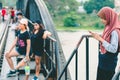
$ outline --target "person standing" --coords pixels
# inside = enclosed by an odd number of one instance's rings
[[[15,11],[13,7],[10,9],[11,21],[12,25],[14,23]]]
[[[5,20],[6,10],[4,6],[1,11],[2,19],[3,23]]]
[[[17,22],[18,22],[23,18],[23,14],[24,13],[20,12],[16,14],[17,16]]]
[[[41,64],[40,65],[41,61],[41,58],[44,51],[43,46],[44,42],[44,38],[45,40],[47,37],[51,35],[51,33],[49,31],[45,30],[43,26],[41,21],[40,20],[36,20],[34,24],[33,36],[32,34],[31,39],[31,45],[32,51],[35,56],[35,60],[36,66],[35,75],[33,79],[31,80],[38,80],[38,77],[40,72]]]
[[[18,12],[20,13],[17,13],[17,20],[14,28],[15,30],[15,32],[16,34],[18,30],[19,32],[19,26],[18,26],[20,21],[23,17],[23,16],[22,12]]]
[[[11,69],[7,75],[7,77],[11,77],[17,75],[17,69],[19,69],[21,67],[26,65],[26,61],[27,63],[30,59],[29,60],[30,52],[31,42],[29,32],[27,31],[27,27],[28,23],[27,19],[24,19],[24,18],[20,20],[19,27],[19,31],[16,35],[16,37],[10,49],[5,55],[7,61],[9,66],[10,66],[10,70]],[[23,55],[26,57],[22,59],[14,69],[14,67],[13,62],[11,58],[13,57],[20,56],[18,55]],[[17,43],[17,46],[14,50],[14,48],[16,45]]]
[[[108,7],[104,7],[98,12],[97,16],[98,14],[98,17],[100,17],[102,22],[105,26],[102,36],[98,35],[98,34],[91,31],[88,32],[93,36],[93,38],[97,39],[100,43],[100,50],[99,59],[97,73],[97,79],[95,80],[111,80],[115,72],[115,70],[117,63],[118,58],[117,60],[118,53],[120,52],[120,26],[118,16],[117,14],[112,8]]]
[[[18,18],[18,14],[23,12],[20,10],[22,9],[18,9],[16,10],[15,11],[15,22],[17,22]],[[23,15],[23,14],[22,13],[22,15]]]

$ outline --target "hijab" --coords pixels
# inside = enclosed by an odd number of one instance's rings
[[[111,34],[113,30],[116,30],[118,34],[119,40],[118,44],[119,42],[120,44],[120,26],[118,16],[117,14],[112,8],[108,7],[103,7],[98,13],[97,15],[101,18],[106,20],[107,21],[107,25],[106,23],[102,36],[103,39],[110,43],[111,38]],[[103,44],[100,44],[100,48],[102,53],[104,54],[107,52],[106,49],[101,45]],[[118,49],[119,47],[120,45],[118,45]],[[119,49],[119,51],[120,51],[120,50]]]

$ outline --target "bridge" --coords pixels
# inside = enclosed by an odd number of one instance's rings
[[[33,28],[30,22],[38,19],[40,19],[45,27],[45,29],[51,32],[52,32],[52,36],[47,38],[45,41],[45,45],[44,47],[46,51],[43,57],[41,65],[42,65],[39,78],[41,79],[39,80],[78,80],[82,79],[77,77],[81,76],[77,74],[79,74],[79,71],[81,71],[82,75],[84,73],[85,78],[82,80],[89,80],[90,78],[90,74],[89,74],[91,70],[90,69],[89,56],[90,58],[89,51],[89,39],[92,37],[89,35],[82,35],[82,36],[76,45],[72,53],[70,53],[70,56],[66,62],[65,55],[65,54],[63,51],[58,35],[51,17],[47,8],[43,0],[17,0],[16,8],[21,9],[24,14],[24,17],[28,19],[29,20],[29,24],[30,32]],[[25,77],[24,68],[20,68],[19,70],[19,74],[17,76],[9,78],[6,77],[7,72],[9,71],[9,67],[6,61],[4,54],[9,50],[10,46],[13,41],[15,37],[14,35],[15,33],[12,26],[15,26],[9,24],[10,22],[9,17],[8,20],[3,23],[0,24],[4,28],[0,27],[0,72],[1,72],[0,76],[0,80],[23,80]],[[82,67],[78,65],[78,57],[78,49],[82,42],[86,43],[85,44],[84,46],[85,62],[84,66],[85,68],[84,72],[82,73],[83,69],[79,70],[78,71],[78,67]],[[30,62],[31,69],[31,73],[29,77],[29,80],[31,80],[33,77],[35,73],[35,65],[34,60],[33,58]],[[74,63],[75,68],[74,73],[76,74],[73,74],[70,72],[71,68],[68,68],[68,66],[73,58],[74,56],[75,60],[75,65]],[[14,61],[15,66],[22,58],[20,55],[19,57],[15,58],[17,57],[12,58]],[[96,42],[95,46],[98,46],[98,42]],[[70,78],[74,75],[74,79]],[[97,51],[98,53],[98,49],[96,49]],[[94,76],[96,76],[95,74]],[[83,50],[83,47],[82,48]],[[97,57],[97,54],[96,55]]]
[[[46,6],[43,0],[18,0],[16,5],[18,9],[21,9],[24,15],[29,21],[29,27],[31,31],[33,28],[32,24],[31,26],[31,21],[37,20],[40,19],[44,25],[46,30],[52,32],[52,37],[49,37],[47,40],[46,38],[45,45],[46,53],[42,56],[44,57],[41,64],[42,66],[42,67],[39,79],[40,78],[42,80],[57,80],[57,79],[59,75],[62,71],[63,68],[66,63],[66,62],[59,39],[53,23],[52,19]],[[1,72],[0,76],[0,80],[23,80],[25,76],[24,69],[25,68],[21,68],[20,67],[18,76],[10,78],[7,78],[6,75],[8,73],[9,69],[9,67],[6,61],[4,54],[9,50],[10,46],[13,41],[15,37],[15,33],[12,26],[15,26],[13,25],[9,25],[10,21],[11,20],[7,19],[8,20],[3,23],[0,24],[4,27],[3,30],[1,26],[0,49],[0,72]],[[34,59],[30,61],[31,71],[31,73],[29,79],[30,80],[33,78],[35,71],[35,66]],[[64,79],[63,78],[63,77],[60,79],[59,80],[63,79],[61,80],[68,79],[66,80],[71,80],[70,74],[69,73],[69,69],[68,72],[66,69],[66,75],[64,75]],[[13,59],[15,66],[22,58],[20,55],[19,57]]]

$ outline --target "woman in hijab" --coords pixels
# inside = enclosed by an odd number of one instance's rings
[[[89,32],[93,37],[94,38],[100,42],[100,50],[99,59],[98,66],[97,75],[97,79],[95,80],[111,80],[115,72],[115,70],[117,63],[117,57],[120,50],[120,27],[117,13],[113,12],[115,11],[109,7],[103,7],[98,13],[97,15],[100,17],[102,22],[105,26],[102,36],[99,35],[99,34],[89,31]]]

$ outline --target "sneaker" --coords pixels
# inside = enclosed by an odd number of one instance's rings
[[[20,71],[16,70],[16,74],[19,74],[19,72]]]
[[[31,80],[38,80],[38,77],[34,76],[35,77]]]
[[[15,70],[16,71],[11,71],[10,69],[10,71],[7,75],[7,77],[12,77],[17,75],[19,73]]]

